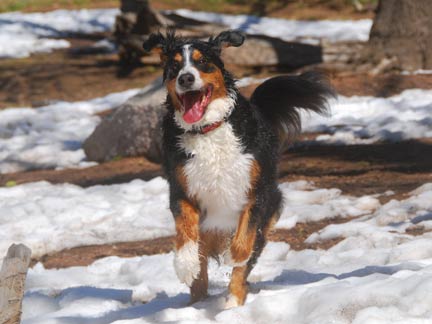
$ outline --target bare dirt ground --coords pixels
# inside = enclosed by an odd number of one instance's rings
[[[371,145],[331,146],[294,146],[283,154],[280,165],[280,181],[313,180],[317,187],[341,189],[346,194],[357,196],[374,193],[383,204],[392,198],[403,199],[412,190],[426,182],[432,181],[432,139],[419,139],[395,143],[378,143]],[[132,88],[141,88],[159,76],[161,72],[160,67],[153,65],[142,65],[131,69],[119,65],[115,54],[90,53],[88,49],[96,41],[109,35],[100,34],[91,37],[70,39],[73,48],[48,54],[35,55],[29,58],[13,60],[0,60],[0,108],[28,106],[38,107],[52,100],[76,101],[89,99]],[[83,186],[126,182],[138,178],[147,180],[155,176],[163,175],[160,166],[141,158],[124,158],[84,169],[42,170],[0,175],[0,187],[12,182],[17,184],[42,180],[58,183],[68,182]],[[374,76],[347,71],[330,73],[330,80],[339,94],[350,96],[354,95],[389,96],[410,88],[432,89],[432,75],[409,75],[389,74]],[[99,258],[112,255],[130,257],[138,255],[168,252],[172,246],[172,237],[136,242],[126,242],[107,245],[80,247],[45,256],[33,261],[40,261],[47,267],[52,268],[89,264]],[[304,241],[309,235],[331,223],[343,222],[347,219],[335,219],[298,225],[291,230],[277,230],[269,236],[271,240],[288,242],[293,249],[327,249],[337,243],[341,238],[309,246]],[[270,75],[278,71],[256,71],[232,67],[237,77]],[[317,12],[309,10],[299,14],[300,18],[316,14],[318,19],[323,17]],[[362,18],[371,14],[365,13],[359,17],[350,12],[345,12],[349,17]],[[418,235],[423,230],[414,228],[407,234]],[[250,95],[254,87],[243,89],[244,95]],[[311,139],[314,134],[302,135],[300,140]],[[326,18],[334,18],[330,12],[336,12],[331,9]],[[279,16],[276,10],[273,16]],[[279,15],[285,16],[282,10]]]

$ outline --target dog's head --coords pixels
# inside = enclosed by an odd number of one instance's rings
[[[228,72],[224,69],[224,65],[220,57],[223,48],[231,46],[241,46],[245,37],[240,31],[224,31],[215,38],[211,37],[208,41],[192,40],[176,36],[173,31],[169,31],[165,36],[160,33],[150,35],[149,39],[143,45],[145,50],[157,52],[160,56],[164,69],[163,79],[167,88],[170,102],[174,108],[176,121],[179,126],[186,130],[196,129],[219,122],[229,115],[235,103],[236,95],[233,79]]]

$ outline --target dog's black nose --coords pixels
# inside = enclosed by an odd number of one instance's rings
[[[184,88],[188,88],[192,86],[195,80],[195,78],[193,74],[189,73],[185,73],[181,75],[180,74],[178,81],[179,85]]]

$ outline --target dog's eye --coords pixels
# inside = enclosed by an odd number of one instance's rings
[[[175,61],[174,62],[172,65],[173,70],[179,70],[180,69],[180,65],[179,62]]]
[[[207,59],[205,57],[201,57],[198,62],[200,65],[207,65],[208,63]]]

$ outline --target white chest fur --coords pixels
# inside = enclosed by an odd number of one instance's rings
[[[224,123],[219,128],[202,135],[183,134],[180,144],[191,157],[186,164],[184,169],[187,180],[189,195],[197,200],[204,220],[201,224],[202,230],[233,230],[237,225],[240,213],[247,202],[247,195],[250,188],[250,172],[253,161],[253,155],[243,153],[240,141],[233,133],[232,126],[228,123]]]

